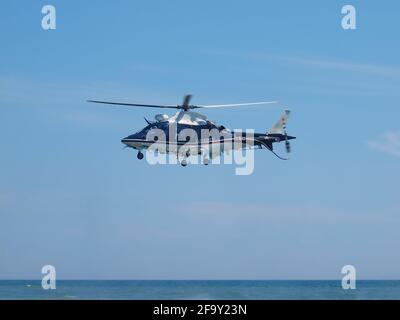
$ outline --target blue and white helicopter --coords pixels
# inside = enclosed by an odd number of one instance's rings
[[[184,95],[183,103],[179,105],[162,105],[116,102],[109,101],[89,100],[87,102],[124,106],[176,109],[180,110],[175,115],[157,114],[154,121],[146,120],[147,126],[139,131],[124,138],[120,141],[126,146],[138,150],[137,157],[140,161],[144,157],[143,150],[151,150],[163,153],[173,153],[182,158],[180,162],[182,166],[186,166],[188,157],[192,155],[202,155],[204,164],[209,165],[209,159],[218,156],[225,152],[249,148],[266,148],[280,159],[287,160],[273,151],[273,143],[284,142],[287,154],[291,151],[289,140],[297,138],[286,133],[286,126],[290,111],[286,110],[267,133],[254,133],[249,135],[245,132],[232,131],[207,119],[206,116],[192,110],[196,109],[250,106],[276,103],[275,101],[216,105],[190,105],[192,94]]]

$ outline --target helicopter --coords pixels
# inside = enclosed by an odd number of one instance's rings
[[[282,160],[289,160],[274,152],[273,144],[283,142],[287,153],[291,152],[290,140],[297,138],[286,133],[286,125],[290,114],[290,110],[285,110],[276,123],[265,133],[253,133],[249,135],[244,132],[232,131],[208,119],[205,115],[192,111],[197,109],[235,107],[262,105],[277,103],[276,101],[269,101],[246,103],[210,105],[191,105],[192,94],[186,94],[181,105],[165,105],[130,103],[94,100],[87,100],[87,102],[122,106],[173,109],[178,109],[175,115],[157,114],[154,121],[145,120],[147,124],[143,129],[120,140],[126,147],[138,150],[137,157],[141,161],[144,157],[143,150],[155,150],[152,146],[157,145],[156,151],[163,153],[175,153],[177,158],[182,157],[180,165],[187,166],[187,158],[193,155],[203,155],[203,164],[208,165],[211,159],[225,152],[249,148],[268,149],[278,158]]]

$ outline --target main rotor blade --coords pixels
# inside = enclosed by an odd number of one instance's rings
[[[95,100],[87,100],[87,102],[98,103],[102,104],[119,105],[125,106],[144,107],[163,108],[170,108],[179,109],[180,107],[176,105],[159,105],[141,104],[126,103],[118,102],[101,101]]]
[[[190,94],[188,94],[184,96],[183,103],[183,107],[188,107],[191,99],[192,97],[192,95]]]
[[[270,101],[266,102],[259,102],[249,103],[231,104],[213,105],[196,106],[198,107],[196,108],[217,108],[228,107],[232,107],[247,106],[260,105],[273,104],[278,102],[276,101]]]

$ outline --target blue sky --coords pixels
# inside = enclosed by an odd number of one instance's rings
[[[346,31],[341,28],[341,7],[351,2],[337,1],[200,1],[89,1],[2,1],[0,15],[1,48],[0,53],[0,279],[39,278],[42,265],[54,264],[59,278],[70,279],[340,279],[342,265],[354,264],[359,278],[400,279],[400,205],[399,201],[400,129],[399,123],[400,47],[398,39],[400,4],[395,1],[351,1],[357,11],[357,30]],[[135,151],[123,149],[119,139],[145,126],[143,115],[151,119],[158,110],[116,108],[85,103],[88,98],[116,99],[152,103],[179,103],[185,93],[194,93],[193,103],[206,104],[272,100],[281,101],[277,107],[206,111],[208,117],[230,128],[251,128],[263,132],[271,127],[286,105],[292,110],[288,131],[299,138],[292,144],[293,153],[290,161],[280,161],[268,152],[256,152],[255,173],[249,176],[235,176],[233,166],[153,166],[137,161]],[[57,9],[57,30],[45,31],[41,28],[41,6],[51,3]]]

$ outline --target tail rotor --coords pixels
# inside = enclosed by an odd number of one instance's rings
[[[290,153],[291,151],[291,146],[289,141],[288,138],[286,130],[284,130],[285,142],[285,148],[287,153]]]

